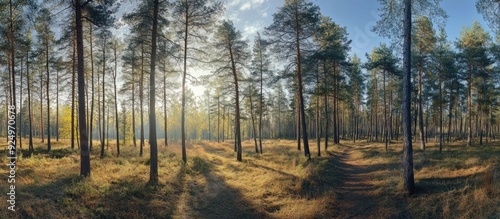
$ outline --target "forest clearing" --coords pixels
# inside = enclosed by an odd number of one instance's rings
[[[189,144],[187,165],[183,166],[179,144],[159,147],[159,183],[156,187],[148,184],[148,153],[141,157],[136,156],[138,149],[130,145],[124,146],[121,157],[113,156],[114,143],[110,142],[109,154],[101,160],[95,149],[91,156],[92,175],[88,178],[79,177],[79,156],[76,150],[69,149],[66,140],[54,144],[54,148],[48,155],[42,147],[36,147],[34,156],[19,159],[17,180],[19,205],[17,214],[19,218],[331,218],[493,218],[500,215],[500,141],[494,141],[479,147],[466,148],[462,143],[455,143],[445,146],[442,154],[438,155],[436,144],[431,142],[426,153],[416,149],[414,157],[416,194],[410,198],[402,189],[401,174],[401,143],[392,143],[386,153],[384,144],[362,141],[354,144],[350,141],[332,147],[320,157],[315,156],[310,160],[301,155],[292,140],[264,140],[264,154],[253,153],[251,141],[243,141],[244,158],[242,163],[234,159],[233,140],[220,143],[203,141]],[[4,185],[6,172],[2,169],[0,182]],[[7,202],[1,202],[0,207],[5,214]]]

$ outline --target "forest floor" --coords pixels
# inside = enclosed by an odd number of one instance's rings
[[[411,198],[402,190],[401,151],[401,142],[393,142],[386,152],[383,143],[342,141],[340,145],[330,144],[326,153],[321,143],[322,156],[317,157],[317,146],[313,140],[310,144],[312,159],[308,160],[296,147],[296,142],[288,140],[267,140],[263,142],[264,154],[256,154],[253,141],[243,141],[243,162],[237,162],[232,141],[220,143],[204,141],[188,143],[188,161],[185,166],[181,160],[179,143],[164,146],[160,140],[159,155],[159,185],[153,187],[147,183],[149,176],[149,147],[145,146],[143,156],[139,156],[139,147],[128,145],[121,148],[122,154],[117,158],[115,151],[115,143],[111,141],[104,158],[99,159],[99,148],[95,147],[91,156],[91,178],[79,177],[79,150],[69,148],[69,143],[66,139],[53,144],[53,150],[47,154],[45,145],[37,138],[34,153],[30,158],[24,149],[18,162],[16,174],[16,214],[8,213],[6,201],[0,201],[0,218],[215,218],[219,219],[226,218],[500,218],[500,141],[491,142],[482,146],[466,147],[461,142],[446,144],[441,155],[437,151],[436,143],[428,143],[427,151],[423,152],[418,148],[419,143],[414,143],[414,161],[416,192]],[[0,169],[0,191],[6,195],[8,187],[6,167]],[[8,163],[4,149],[0,154],[2,163]],[[23,139],[24,147],[27,141]]]

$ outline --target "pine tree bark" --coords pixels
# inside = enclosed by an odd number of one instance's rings
[[[149,114],[149,133],[150,155],[150,178],[149,182],[154,185],[158,184],[158,152],[157,145],[156,122],[156,109],[155,105],[156,101],[156,95],[155,88],[156,90],[155,81],[156,56],[157,44],[158,15],[159,7],[159,0],[154,0],[153,17],[152,40],[151,58],[150,69],[150,77]]]
[[[45,46],[45,54],[46,58],[45,62],[46,66],[46,84],[47,112],[47,143],[48,143],[47,147],[49,152],[51,151],[51,136],[50,117],[50,100],[49,96],[50,90],[49,88],[50,82],[49,61],[49,41],[50,40],[46,39]]]
[[[237,155],[237,161],[242,161],[242,149],[240,127],[240,112],[239,97],[239,93],[238,80],[235,62],[234,55],[231,47],[229,47],[229,50],[231,62],[231,66],[234,79],[235,87],[235,131]]]
[[[34,150],[33,145],[33,135],[32,124],[32,120],[31,95],[32,97],[31,90],[31,86],[29,68],[29,51],[27,51],[26,58],[26,76],[27,80],[28,104],[28,108],[29,136],[29,141],[28,143],[30,157]]]
[[[114,87],[114,97],[115,117],[115,122],[116,136],[117,156],[120,156],[120,150],[119,131],[119,124],[118,113],[117,94],[117,79],[118,75],[117,70],[117,58],[118,60],[117,53],[117,45],[113,45],[115,46],[114,53],[114,75],[113,79]]]
[[[181,137],[182,155],[182,159],[186,164],[187,162],[186,149],[186,143],[185,122],[185,112],[186,98],[185,89],[187,73],[187,56],[189,29],[189,7],[185,7],[185,16],[184,25],[185,23],[184,29],[184,49],[183,66],[182,87],[182,93],[181,114]]]
[[[76,90],[75,83],[76,71],[75,67],[77,64],[76,55],[77,51],[76,46],[77,46],[75,40],[76,42],[77,35],[76,31],[73,32],[73,36],[72,61],[72,82],[71,91],[72,95],[71,106],[71,148],[74,149],[75,135],[75,88]],[[81,5],[80,0],[76,1],[75,9],[79,8],[81,14]]]
[[[417,99],[418,115],[418,125],[420,137],[420,142],[421,148],[424,152],[425,150],[425,142],[426,142],[425,138],[425,134],[423,122],[423,116],[422,97],[422,72],[419,68],[418,73],[418,95]],[[419,65],[422,66],[422,64]]]
[[[107,39],[105,35],[103,46],[103,58],[102,56],[103,62],[102,82],[102,126],[101,143],[101,147],[100,158],[103,159],[105,154],[104,151],[105,143],[106,123],[105,125],[106,120],[105,103],[105,82],[106,62],[106,51]]]
[[[404,190],[408,192],[411,196],[415,191],[414,177],[413,170],[413,158],[411,130],[411,60],[411,27],[412,23],[411,18],[411,6],[412,8],[411,0],[404,0],[404,28],[403,73],[403,105],[402,107],[403,119],[403,184]]]
[[[139,94],[140,114],[140,121],[141,125],[140,126],[140,156],[144,155],[143,154],[144,140],[144,114],[143,110],[144,104],[143,106],[144,93],[143,89],[144,89],[143,83],[144,79],[144,43],[141,43],[141,70],[139,82]]]
[[[87,131],[85,118],[85,100],[84,96],[85,92],[84,75],[84,62],[83,45],[82,16],[82,9],[81,0],[77,0],[75,5],[76,11],[76,35],[78,59],[78,96],[79,118],[80,141],[81,167],[81,175],[86,177],[90,175],[90,159],[88,147]]]
[[[93,51],[93,25],[90,21],[89,23],[90,39],[90,52],[91,72],[91,94],[92,92],[91,101],[90,115],[89,128],[89,145],[90,151],[92,151],[93,141],[93,129],[94,101],[95,96],[94,93],[94,70]]]

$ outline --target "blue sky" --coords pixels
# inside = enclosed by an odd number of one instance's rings
[[[351,54],[355,53],[364,60],[364,54],[369,53],[382,42],[389,43],[389,40],[380,37],[370,30],[379,18],[378,15],[379,3],[375,0],[310,0],[320,7],[322,15],[331,17],[334,21],[342,26],[346,26],[349,36],[352,41],[351,48]],[[241,30],[252,41],[253,35],[256,31],[262,32],[272,21],[272,15],[285,2],[281,0],[226,0],[226,10],[225,17],[233,20],[237,28]],[[441,6],[446,12],[448,16],[446,23],[446,30],[449,40],[454,40],[458,38],[463,27],[472,25],[473,21],[477,20],[481,25],[493,35],[481,15],[477,13],[475,6],[475,0],[443,0]],[[438,25],[434,25],[436,29]]]

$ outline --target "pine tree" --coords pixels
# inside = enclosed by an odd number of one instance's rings
[[[189,44],[193,44],[197,41],[205,41],[206,36],[199,31],[206,30],[215,20],[217,16],[222,10],[222,2],[211,0],[176,0],[173,4],[174,9],[172,16],[173,17],[178,19],[174,21],[179,29],[179,33],[182,33],[183,47],[183,68],[181,89],[182,89],[181,129],[182,157],[185,164],[187,162],[186,151],[185,117],[186,111],[185,107],[186,105],[186,79],[188,75],[187,70],[187,65],[188,59],[193,60],[195,54],[191,54],[189,50],[195,50],[187,45]],[[195,49],[197,54],[203,50]]]
[[[214,36],[215,41],[214,46],[220,56],[218,57],[212,62],[218,66],[214,73],[215,75],[226,74],[233,76],[233,82],[235,94],[235,131],[237,159],[238,161],[242,161],[241,129],[240,118],[239,82],[242,78],[242,66],[244,66],[249,57],[248,51],[247,50],[248,44],[242,37],[241,32],[236,30],[232,22],[224,20],[221,25],[217,27],[217,30]]]
[[[295,64],[296,76],[297,94],[300,114],[300,124],[302,132],[304,147],[304,152],[306,157],[310,158],[305,112],[305,106],[303,92],[303,77],[302,73],[303,69],[302,62],[304,50],[310,42],[309,39],[313,37],[317,30],[320,20],[320,12],[318,7],[306,0],[286,0],[284,5],[273,15],[273,22],[266,30],[265,34],[271,37],[270,41],[273,45],[276,52],[280,55],[282,59],[289,59],[289,54],[294,53],[295,57],[294,60],[286,60]]]

